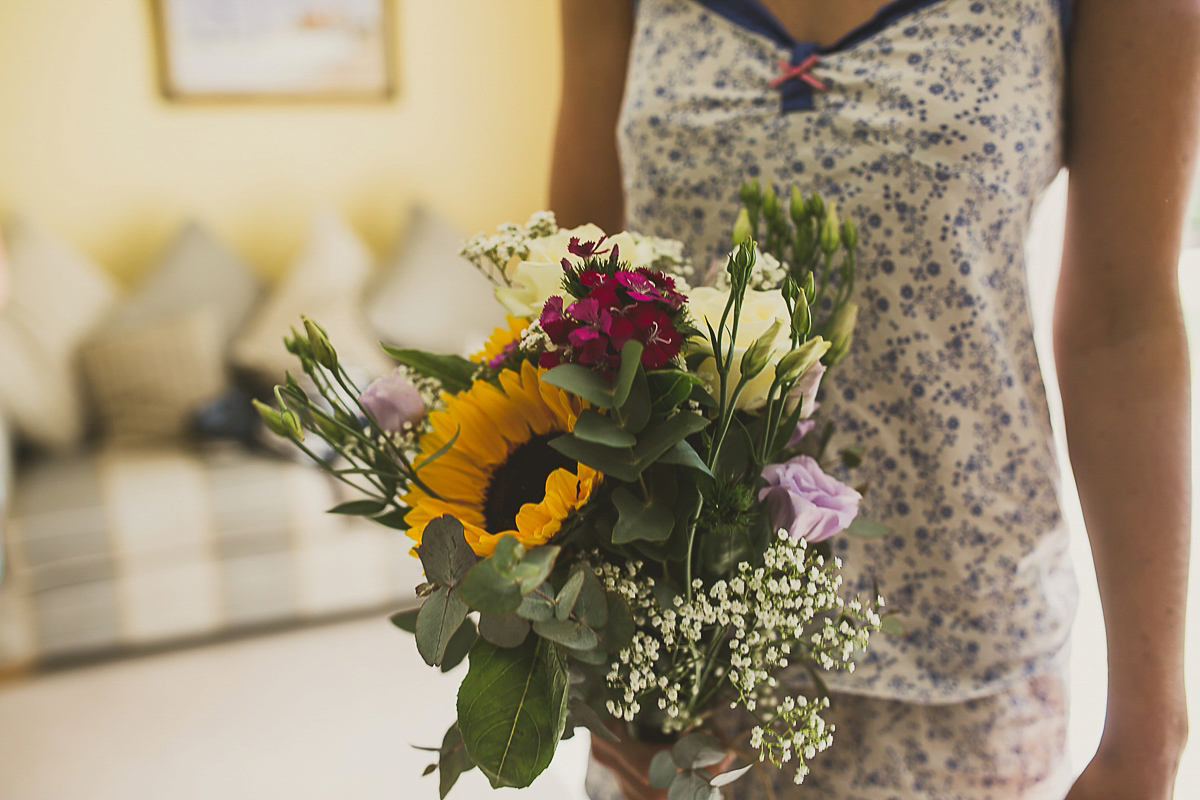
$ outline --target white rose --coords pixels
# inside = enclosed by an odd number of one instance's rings
[[[739,381],[741,360],[746,350],[778,320],[781,324],[775,337],[767,367],[745,385],[735,407],[744,410],[755,410],[762,407],[775,376],[775,366],[779,359],[791,350],[790,332],[790,317],[786,304],[778,291],[759,291],[750,289],[746,291],[741,311],[726,390],[728,399]],[[700,330],[707,331],[708,324],[716,332],[729,297],[729,291],[708,287],[698,287],[688,291],[688,306]],[[711,343],[706,333],[691,340],[694,351],[711,354],[696,368],[696,374],[703,379],[710,393],[716,398],[719,393],[719,377]],[[733,322],[732,317],[726,321],[725,341],[727,345]]]
[[[534,239],[529,242],[529,256],[524,259],[515,256],[505,267],[505,274],[512,286],[495,288],[495,297],[512,315],[530,318],[538,316],[542,306],[549,297],[563,294],[562,285],[563,270],[561,262],[565,257],[574,264],[583,261],[568,250],[572,238],[578,239],[580,243],[597,242],[606,234],[599,228],[591,223],[572,229],[561,229],[553,235]],[[618,247],[621,260],[630,262],[632,267],[644,266],[643,256],[630,234],[624,232],[604,239],[601,249]]]

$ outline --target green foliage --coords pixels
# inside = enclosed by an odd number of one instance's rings
[[[523,643],[529,632],[531,627],[528,620],[517,615],[495,616],[484,614],[480,614],[478,626],[479,635],[491,643],[499,647],[508,648],[516,647]]]
[[[462,662],[472,647],[477,637],[477,630],[474,622],[468,616],[462,623],[447,643],[440,668],[443,673],[448,672]]]
[[[447,355],[431,353],[416,349],[405,349],[382,345],[385,352],[400,363],[412,368],[421,374],[439,381],[446,392],[456,393],[469,389],[473,382],[473,377],[479,366],[473,362],[456,355]]]
[[[465,619],[469,609],[460,597],[448,586],[440,586],[428,596],[419,611],[416,619],[415,632],[418,651],[427,664],[433,666],[441,663],[451,638]]]
[[[452,516],[444,515],[427,523],[423,532],[421,542],[417,549],[426,576],[430,582],[451,586],[457,585],[478,560],[474,552],[466,541],[462,524]]]
[[[549,764],[564,728],[567,708],[567,675],[565,658],[555,644],[532,636],[518,647],[509,649],[499,648],[480,638],[471,650],[468,671],[459,689],[457,706],[458,724],[468,756],[485,774],[494,788],[506,786],[521,788],[528,786]]]

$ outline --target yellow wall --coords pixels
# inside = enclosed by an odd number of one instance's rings
[[[198,218],[266,275],[277,275],[301,246],[310,212],[323,203],[338,209],[378,253],[387,251],[401,230],[405,211],[414,201],[428,204],[470,234],[508,220],[522,221],[529,212],[545,206],[550,144],[559,83],[556,0],[396,0],[399,94],[383,104],[270,105],[266,104],[185,105],[163,101],[158,90],[149,0],[0,0],[0,214],[24,208],[120,277],[130,279],[142,273],[185,218]]]

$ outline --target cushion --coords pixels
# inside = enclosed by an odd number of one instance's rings
[[[132,296],[121,303],[114,314],[106,323],[106,328],[116,329],[136,327],[147,322],[157,322],[175,315],[199,309],[210,309],[215,316],[222,345],[230,345],[236,332],[247,319],[261,292],[262,284],[246,265],[200,225],[193,222],[185,226],[153,268],[149,277]]]
[[[298,372],[298,365],[294,357],[286,351],[282,342],[292,329],[302,327],[301,315],[310,317],[326,330],[343,363],[370,376],[382,375],[392,367],[362,316],[360,298],[371,267],[370,254],[358,236],[334,213],[324,210],[313,217],[306,248],[234,342],[233,352],[235,364],[272,383],[283,383],[285,371]]]
[[[450,223],[426,210],[418,208],[413,211],[406,232],[392,256],[388,258],[368,296],[366,307],[367,318],[381,339],[393,345],[466,355],[480,348],[496,327],[506,325],[504,310],[492,295],[492,284],[458,253],[464,238]]]
[[[204,403],[221,394],[226,387],[222,348],[221,318],[210,309],[201,308],[176,316],[123,329],[110,330],[85,346],[82,351],[82,362],[103,432],[110,440],[125,443],[177,438],[187,434],[194,411]]]
[[[111,307],[117,296],[116,284],[103,271],[59,239],[23,216],[12,216],[0,227],[10,266],[9,299],[0,316],[0,408],[19,434],[34,444],[59,449],[76,443],[83,437],[85,416],[73,370],[73,360],[79,345]]]

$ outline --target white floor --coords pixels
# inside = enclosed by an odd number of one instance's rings
[[[445,676],[429,668],[419,659],[411,638],[381,617],[50,674],[24,683],[0,687],[0,797],[9,800],[351,800],[433,800],[438,797],[436,776],[419,777],[431,754],[412,749],[411,744],[436,746],[453,718],[455,692],[465,666]],[[566,743],[552,767],[519,796],[531,800],[581,800],[587,736]],[[451,798],[481,798],[491,791],[478,771],[462,777]],[[517,793],[506,789],[495,796],[500,800]]]
[[[429,754],[411,749],[410,744],[436,745],[453,716],[455,690],[463,668],[443,676],[422,664],[410,639],[381,618],[341,624],[46,675],[21,683],[0,685],[0,798],[7,800],[273,800],[340,799],[430,800],[437,797],[436,777],[419,778]],[[1104,718],[1105,659],[1102,620],[1085,536],[1075,500],[1068,491],[1065,501],[1081,583],[1081,606],[1073,643],[1071,753],[1079,769],[1095,750]],[[580,800],[587,736],[565,744],[554,765],[520,796],[529,800]],[[1191,252],[1180,272],[1192,337],[1193,373],[1200,380],[1200,251]],[[1200,547],[1193,551],[1193,588],[1189,604],[1189,651],[1200,649]],[[1200,798],[1200,747],[1186,754],[1175,797]],[[1048,268],[1032,265],[1032,295],[1040,317],[1054,279]],[[489,796],[485,780],[473,772],[463,779],[450,797],[465,800]],[[1193,728],[1200,727],[1200,656],[1190,658]],[[1054,242],[1041,244],[1039,261],[1053,263]],[[1200,407],[1197,403],[1194,451],[1200,454]],[[498,798],[517,794],[507,789]]]

